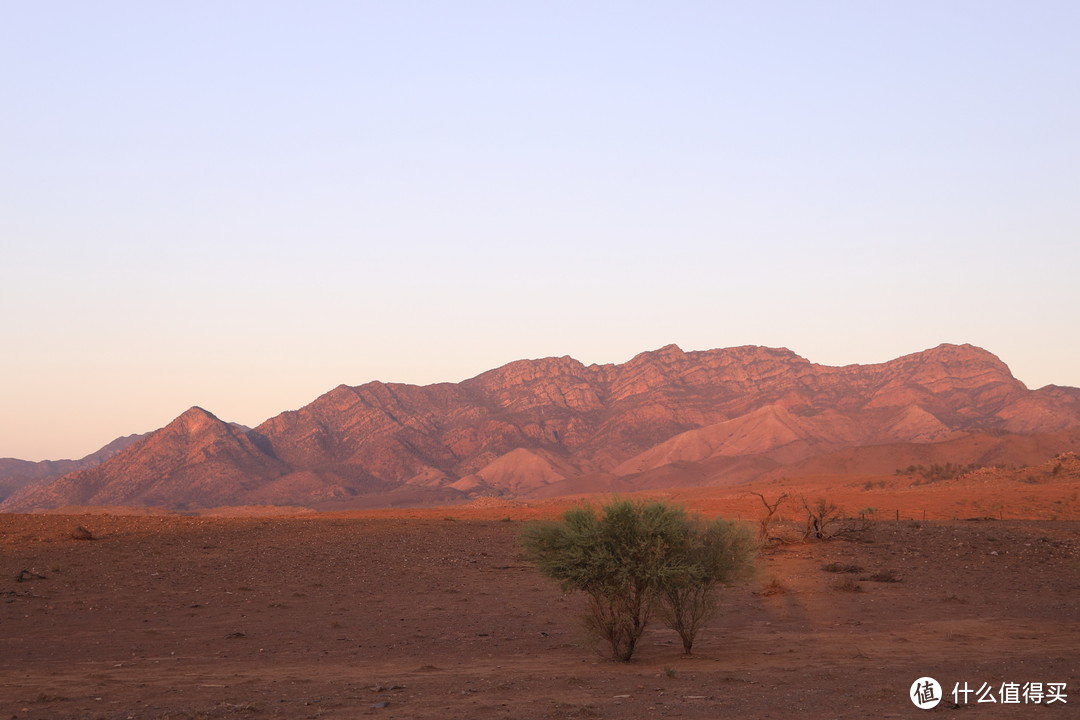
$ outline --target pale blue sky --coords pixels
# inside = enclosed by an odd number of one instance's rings
[[[457,381],[517,358],[569,354],[587,363],[619,362],[672,341],[689,350],[747,344],[783,346],[823,364],[879,362],[945,342],[973,342],[998,354],[1027,385],[1080,384],[1080,284],[1080,5],[1073,2],[254,2],[0,2],[0,324],[0,455],[35,459],[83,456],[117,436],[158,428],[194,403],[246,425],[303,405],[339,383]]]

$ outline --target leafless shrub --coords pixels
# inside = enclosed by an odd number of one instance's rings
[[[800,497],[800,502],[805,515],[806,522],[803,536],[804,540],[814,539],[823,540],[834,536],[833,528],[841,521],[841,514],[840,509],[834,502],[821,498],[811,502],[804,497]]]
[[[857,518],[843,518],[836,522],[831,532],[826,539],[834,539],[857,540],[860,533],[870,529],[872,521],[865,517],[859,517]]]
[[[758,534],[760,541],[764,542],[768,540],[768,531],[773,519],[779,508],[789,497],[788,493],[783,493],[772,503],[768,502],[763,494],[755,492],[751,493],[759,497],[763,504],[766,512],[759,521],[759,525]]]

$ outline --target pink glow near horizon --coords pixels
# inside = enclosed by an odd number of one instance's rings
[[[1072,35],[1080,9],[1068,4],[907,3],[893,7],[811,2],[738,7],[689,2],[629,8],[622,4],[470,5],[469,13],[433,2],[404,2],[378,7],[317,2],[278,7],[193,2],[178,6],[100,7],[83,3],[24,4],[9,11],[0,61],[17,70],[0,78],[5,171],[0,176],[0,299],[4,349],[0,359],[0,456],[35,460],[83,456],[119,436],[156,429],[193,404],[249,426],[344,383],[457,381],[519,358],[570,355],[586,363],[620,362],[671,342],[691,351],[747,344],[786,347],[822,365],[881,362],[945,342],[971,343],[996,353],[1029,388],[1051,383],[1080,386],[1080,341],[1076,335],[1080,165],[1080,97],[1061,89],[1078,86],[1080,48]]]

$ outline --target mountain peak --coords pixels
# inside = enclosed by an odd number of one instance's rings
[[[179,419],[196,420],[200,421],[205,420],[220,420],[212,413],[199,406],[193,406],[177,417]]]
[[[173,508],[235,504],[242,493],[255,491],[290,470],[287,466],[258,447],[246,432],[234,428],[203,408],[191,407],[164,427],[143,437],[97,466],[68,474],[23,496],[10,498],[3,504],[6,511],[24,512],[33,508],[66,505],[160,505]]]
[[[1008,366],[996,355],[980,347],[969,344],[956,344],[944,343],[929,349],[899,358],[893,362],[900,365],[919,365],[921,375],[927,376],[937,373],[948,377],[959,378],[979,376],[985,379],[994,378],[998,381],[1023,386],[1013,375]]]
[[[934,347],[921,352],[922,356],[931,357],[970,358],[979,358],[992,360],[996,362],[1002,362],[996,355],[985,349],[969,343],[956,344],[950,343],[942,343]]]
[[[939,359],[939,361],[948,361],[948,359],[977,359],[981,361],[995,363],[1003,365],[1001,358],[989,351],[967,342],[958,343],[944,342],[926,350],[904,356],[908,357],[920,357],[924,359]]]
[[[576,376],[588,372],[587,368],[579,361],[569,356],[517,360],[483,373],[464,382],[468,384],[477,384],[495,386],[516,385],[563,376]]]
[[[658,360],[668,362],[684,358],[688,355],[677,344],[671,343],[655,350],[641,352],[636,355],[630,360],[628,364],[632,364],[652,360]]]
[[[228,429],[228,425],[213,414],[198,406],[193,406],[179,416],[163,429],[191,433],[200,432],[218,427]]]

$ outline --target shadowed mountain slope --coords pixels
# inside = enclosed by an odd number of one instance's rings
[[[145,436],[136,434],[118,438],[112,441],[97,451],[78,460],[50,460],[34,462],[10,458],[0,458],[0,501],[24,487],[43,484],[69,473],[98,465]]]

